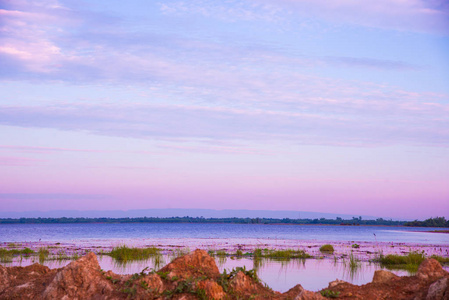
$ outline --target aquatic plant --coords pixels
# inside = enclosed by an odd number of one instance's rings
[[[352,271],[356,271],[361,265],[360,264],[360,260],[351,252],[349,255],[349,266]]]
[[[264,251],[263,257],[266,258],[281,260],[300,259],[310,258],[311,256],[303,250],[285,249],[283,250],[268,250]]]
[[[441,264],[449,264],[449,257],[444,257],[436,255],[433,255],[430,257],[436,260]]]
[[[326,253],[332,253],[334,252],[334,248],[333,246],[329,244],[324,244],[326,245],[321,246],[319,250],[321,251],[319,252]]]
[[[172,251],[170,256],[172,261],[177,258],[180,257],[181,257],[190,253],[190,249],[187,247],[185,248],[178,248]]]
[[[40,249],[39,247],[38,253],[39,261],[41,264],[47,259],[49,255],[49,251],[48,248],[41,247]]]
[[[404,269],[410,272],[416,272],[419,266],[425,259],[424,251],[420,252],[416,251],[412,251],[406,255],[402,255],[390,254],[385,256],[381,255],[374,261],[381,263],[379,264],[389,269]]]
[[[160,255],[160,250],[154,247],[146,248],[127,247],[126,244],[118,247],[113,248],[110,253],[105,253],[110,256],[116,260],[124,262],[136,260],[142,260],[150,258],[152,256]]]

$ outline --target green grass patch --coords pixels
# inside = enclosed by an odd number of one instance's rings
[[[265,249],[263,255],[261,256],[265,258],[276,259],[286,260],[293,259],[301,259],[310,258],[311,256],[303,250],[286,249],[284,250],[275,250]]]
[[[334,248],[333,246],[329,244],[324,244],[326,245],[321,246],[319,250],[321,251],[319,252],[326,253],[332,253],[334,252]]]
[[[441,264],[449,264],[449,257],[443,257],[441,256],[433,255],[430,257],[436,260]]]
[[[122,245],[124,246],[115,247],[108,255],[117,260],[123,262],[138,260],[143,260],[148,259],[153,256],[160,256],[160,249],[154,247],[146,248],[127,247],[126,245]]]
[[[381,255],[376,259],[381,265],[389,269],[403,269],[407,270],[411,272],[416,272],[419,266],[426,258],[423,252],[413,251],[406,255],[400,255],[390,254],[385,256]]]
[[[0,262],[5,263],[7,263],[12,262],[14,257],[17,256],[28,256],[34,254],[35,252],[29,248],[19,249],[10,249],[0,248]]]

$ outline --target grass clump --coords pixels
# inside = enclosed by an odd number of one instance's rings
[[[324,244],[326,245],[321,246],[319,250],[321,251],[319,252],[326,253],[332,253],[334,252],[334,248],[333,246],[329,244]]]
[[[49,256],[49,252],[48,248],[45,248],[43,247],[38,250],[39,263],[40,261],[41,265],[48,257]]]
[[[12,262],[13,258],[16,256],[28,256],[35,253],[34,251],[29,248],[19,249],[10,249],[0,248],[0,262],[7,263]]]
[[[268,250],[268,249],[264,251],[264,253],[263,257],[273,259],[285,260],[296,259],[301,259],[310,258],[311,256],[303,250],[286,249],[284,250]]]
[[[160,256],[160,250],[154,247],[146,248],[137,248],[133,247],[131,248],[124,245],[123,246],[115,247],[108,255],[117,260],[123,262],[138,260],[143,260],[148,259],[153,256]]]
[[[449,257],[444,257],[436,255],[433,255],[430,257],[436,260],[441,264],[449,264]]]
[[[323,290],[320,292],[323,297],[330,298],[338,298],[340,294],[340,292],[339,291]]]
[[[403,269],[407,270],[411,272],[416,272],[420,264],[425,260],[425,256],[423,252],[412,251],[406,255],[402,255],[390,254],[385,256],[381,255],[377,260],[381,265],[389,269]]]

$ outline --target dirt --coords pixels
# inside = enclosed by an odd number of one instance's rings
[[[276,292],[263,285],[251,271],[237,270],[228,274],[219,274],[215,261],[203,250],[197,250],[176,260],[156,272],[127,275],[118,275],[110,271],[106,272],[100,269],[96,255],[92,252],[62,268],[53,269],[37,264],[25,267],[0,267],[0,299],[156,299],[310,299],[326,299],[322,294],[340,299],[412,299],[416,300],[449,299],[449,275],[436,260],[430,259],[423,262],[415,276],[396,276],[387,271],[377,271],[371,283],[359,286],[342,281],[330,282],[329,287],[319,292],[306,291],[299,284],[285,293]]]

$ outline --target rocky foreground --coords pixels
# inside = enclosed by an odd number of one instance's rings
[[[101,270],[95,254],[91,253],[59,269],[53,269],[37,264],[25,267],[0,267],[0,299],[299,299],[327,299],[318,292],[305,291],[299,284],[283,294],[272,290],[258,281],[254,273],[243,269],[227,274],[220,274],[214,259],[202,250],[196,250],[191,254],[178,258],[157,272],[128,275],[121,275]],[[332,281],[323,292],[327,297],[337,297],[343,299],[449,299],[449,275],[436,260],[428,259],[422,263],[416,275],[400,277],[388,271],[376,271],[372,282],[359,287],[343,281]]]

